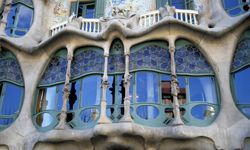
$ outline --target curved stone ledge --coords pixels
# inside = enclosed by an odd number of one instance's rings
[[[130,38],[141,37],[151,32],[156,31],[160,28],[166,28],[168,31],[170,27],[175,25],[179,25],[189,30],[190,30],[204,34],[207,36],[216,37],[220,37],[229,32],[233,29],[242,24],[250,19],[250,13],[235,18],[231,18],[230,20],[222,20],[221,22],[222,24],[217,24],[215,28],[209,28],[205,26],[198,25],[198,26],[190,24],[168,17],[164,18],[159,22],[145,29],[141,28],[130,29],[125,27],[122,23],[117,20],[111,20],[108,27],[99,33],[92,33],[84,32],[71,26],[67,27],[58,33],[51,37],[44,38],[43,40],[36,41],[33,34],[29,34],[26,36],[18,38],[13,38],[4,36],[0,36],[0,43],[7,43],[20,50],[25,51],[31,53],[38,50],[54,41],[54,40],[63,36],[68,36],[66,35],[73,34],[78,35],[87,39],[100,41],[108,39],[111,32],[119,32],[122,36],[126,38]],[[232,24],[224,25],[224,22],[233,22]],[[33,27],[32,30],[36,30]]]

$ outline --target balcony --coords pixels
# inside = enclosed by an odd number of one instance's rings
[[[192,10],[188,10],[176,9],[171,7],[161,10],[157,10],[149,12],[139,16],[137,16],[136,21],[139,22],[135,28],[139,28],[142,29],[147,28],[159,22],[164,18],[167,17],[171,18],[187,23],[187,24],[198,25],[197,17],[198,15],[198,11]],[[106,19],[91,19],[85,18],[79,17],[81,18],[77,18],[80,23],[80,28],[78,28],[84,32],[93,33],[99,33],[103,30],[102,25],[103,27],[105,23],[106,22],[102,21]],[[55,25],[50,28],[50,35],[52,36],[64,29],[67,25],[71,23],[72,19],[68,19],[71,21],[65,21],[61,23]],[[114,18],[111,19],[115,19],[115,16]],[[131,20],[134,21],[136,20]]]

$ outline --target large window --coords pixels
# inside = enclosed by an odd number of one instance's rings
[[[11,8],[8,15],[7,20],[7,25],[5,30],[6,34],[10,36],[17,37],[25,35],[28,31],[32,24],[33,18],[33,5],[32,0],[13,0],[12,3]]]
[[[237,16],[241,14],[246,13],[248,10],[249,12],[250,5],[250,1],[246,0],[222,0],[222,3],[225,10],[230,16]]]
[[[63,84],[65,80],[66,71],[67,63],[67,53],[66,49],[61,49],[63,50],[60,50],[56,53],[54,55],[51,59],[43,75],[38,87],[36,96],[36,100],[33,118],[33,121],[36,127],[40,129],[41,131],[45,131],[53,128],[57,125],[59,117],[60,112],[62,108],[63,100]]]
[[[170,66],[170,57],[167,45],[166,43],[158,41],[148,42],[134,46],[131,50],[130,61],[130,67],[133,78],[131,82],[132,86],[130,92],[132,96],[131,113],[135,121],[135,122],[151,126],[165,126],[171,124],[174,117],[173,108],[173,102]],[[194,45],[187,41],[183,40],[178,40],[176,44],[176,50],[175,57],[176,67],[179,85],[178,99],[180,106],[181,117],[185,124],[189,125],[202,126],[210,124],[215,118],[219,108],[219,102],[216,81],[212,69],[198,49]]]
[[[250,62],[250,31],[248,30],[242,35],[237,45],[236,49],[235,54],[231,68],[232,80],[232,91],[237,106],[242,112],[244,114],[249,118],[250,118],[250,97],[248,93],[249,93],[250,89],[250,66],[249,68]]]
[[[108,62],[108,72],[109,76],[108,80],[109,86],[107,90],[107,115],[113,122],[117,122],[121,119],[124,114],[124,108],[123,104],[125,96],[125,91],[123,83],[123,75],[125,71],[125,66],[124,47],[122,41],[118,39],[115,39],[112,43],[110,50],[110,54]]]
[[[69,97],[67,101],[67,116],[66,121],[69,126],[75,129],[80,129],[92,127],[96,124],[100,114],[101,80],[103,69],[104,58],[103,57],[103,50],[99,48],[95,47],[84,47],[76,50],[72,61],[71,70],[70,91]],[[65,81],[67,65],[67,52],[64,48],[55,54],[51,59],[38,87],[37,97],[36,98],[36,109],[34,112],[33,120],[37,128],[41,131],[46,131],[54,128],[58,124],[63,102],[64,81]]]
[[[156,1],[157,3],[157,9],[160,9],[158,8],[163,7],[167,4],[171,6],[173,6],[177,9],[194,9],[194,4],[193,0],[158,0]]]
[[[24,91],[23,79],[20,67],[16,59],[13,54],[5,50],[4,50],[0,52],[0,68],[1,66],[0,75],[1,73],[0,80],[0,131],[6,128],[12,124],[18,116],[19,113],[21,109]]]

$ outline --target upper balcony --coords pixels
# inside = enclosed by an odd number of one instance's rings
[[[74,13],[71,15],[68,20],[57,24],[52,26],[50,29],[50,36],[52,36],[63,30],[63,29],[69,25],[74,22],[78,22],[78,29],[82,31],[82,32],[93,33],[99,33],[103,31],[110,23],[110,21],[115,19],[120,20],[126,20],[128,24],[132,25],[129,27],[132,29],[144,29],[154,25],[164,19],[173,19],[178,20],[185,23],[194,25],[194,26],[198,25],[198,21],[197,19],[199,14],[197,10],[176,9],[175,7],[171,7],[167,5],[163,8],[163,7],[158,10],[152,11],[141,15],[131,14],[129,13],[129,9],[121,9],[117,7],[113,7],[113,13],[111,18],[106,18],[92,19],[80,17],[77,18]]]

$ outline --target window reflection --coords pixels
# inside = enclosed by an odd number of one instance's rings
[[[109,86],[107,92],[107,103],[108,107],[107,112],[107,116],[111,118],[114,122],[118,121],[124,114],[124,107],[122,106],[124,103],[125,94],[125,90],[123,80],[123,76],[121,75],[110,75],[108,78]]]
[[[233,81],[234,83],[235,93],[238,105],[239,104],[250,104],[250,93],[249,95],[250,87],[250,79],[249,81],[250,73],[250,68],[246,68],[248,69],[245,69],[234,74],[233,76],[234,80]]]
[[[136,85],[136,92],[138,99],[137,97],[137,102],[146,102],[157,103],[158,101],[158,96],[159,86],[157,73],[151,72],[137,72],[136,74],[137,78]]]
[[[21,2],[19,2],[13,3],[9,12],[7,19],[7,25],[5,30],[7,35],[12,36],[23,36],[29,29],[32,23],[33,15],[33,6],[32,6],[29,1],[27,5],[26,2],[19,1]]]
[[[23,88],[19,86],[15,85],[11,83],[6,82],[2,82],[1,84],[0,82],[0,124],[1,125],[7,126],[11,124],[14,120],[14,116],[16,117],[20,109],[21,103],[22,103],[21,101],[23,97]],[[5,115],[4,118],[1,115]],[[0,128],[0,130],[2,129],[0,125]],[[10,115],[12,116],[7,116]]]
[[[215,82],[213,78],[211,77],[189,77],[189,83],[190,93],[190,97],[191,101],[201,101],[211,103],[217,103],[216,93],[215,86]]]

